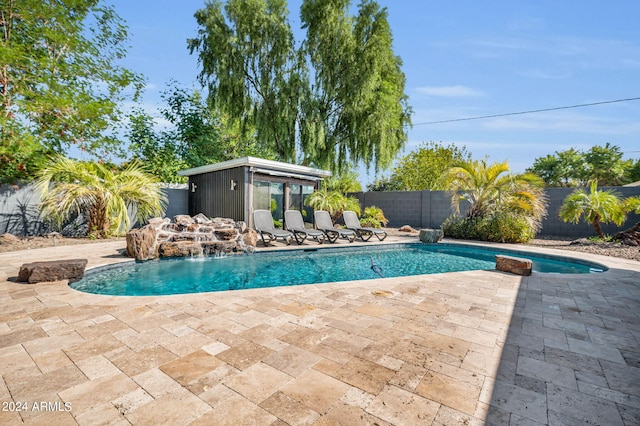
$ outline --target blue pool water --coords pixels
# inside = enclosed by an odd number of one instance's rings
[[[607,269],[601,265],[578,261],[570,261],[559,258],[533,256],[527,253],[494,250],[453,244],[438,243],[433,245],[411,244],[330,249],[282,251],[249,255],[232,255],[222,258],[173,259],[139,263],[132,262],[125,265],[93,272],[89,271],[82,280],[70,284],[72,288],[85,292],[110,295],[166,295],[294,285],[343,281],[373,279],[381,277],[392,277],[474,270],[489,270],[495,268],[495,254],[504,254],[524,257],[533,260],[533,271],[552,273],[590,273]],[[382,269],[377,273],[371,268],[372,261]]]

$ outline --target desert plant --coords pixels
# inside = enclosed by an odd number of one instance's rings
[[[600,237],[604,237],[605,235],[600,224],[613,222],[617,225],[621,225],[626,220],[626,214],[624,206],[618,194],[612,190],[598,190],[597,181],[592,181],[589,192],[584,189],[577,189],[566,197],[559,212],[559,217],[565,222],[578,223],[582,218],[593,227],[596,233]]]
[[[143,221],[153,216],[162,215],[166,205],[166,198],[154,177],[145,172],[141,164],[134,161],[118,172],[101,163],[76,161],[59,155],[51,158],[44,168],[40,171],[36,184],[41,192],[40,211],[43,216],[59,225],[69,218],[73,213],[86,215],[88,223],[88,231],[94,238],[104,238],[115,234],[122,229],[128,229],[130,225],[129,211],[134,211],[136,220]]]
[[[456,238],[461,238],[511,242],[524,242],[530,240],[541,227],[542,220],[545,216],[547,201],[543,191],[544,183],[539,176],[529,173],[515,175],[510,173],[507,162],[488,164],[485,160],[466,162],[449,170],[444,177],[448,188],[453,191],[452,198],[452,208],[455,214],[443,224],[444,234]],[[467,201],[469,207],[464,218],[456,218],[460,213],[460,204]]]
[[[364,227],[369,227],[380,228],[387,225],[389,221],[384,215],[383,210],[375,206],[369,206],[364,209],[362,217],[360,219],[360,225]]]
[[[354,211],[359,215],[361,211],[359,201],[356,197],[349,197],[338,191],[327,190],[327,188],[323,188],[307,196],[304,203],[316,210],[325,210],[329,212],[332,218],[334,224],[341,215],[343,211],[348,210]]]

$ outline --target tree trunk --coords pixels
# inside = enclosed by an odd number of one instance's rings
[[[619,241],[622,243],[627,245],[636,246],[640,245],[640,222],[637,222],[636,224],[629,228],[625,230],[618,232],[612,236],[612,240]]]
[[[602,230],[599,218],[599,216],[596,216],[592,221],[591,223],[596,232],[596,233],[599,237],[604,238],[605,236],[604,232]]]

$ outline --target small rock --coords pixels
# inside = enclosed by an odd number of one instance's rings
[[[404,225],[398,229],[401,232],[403,232],[414,233],[418,231],[408,225]]]

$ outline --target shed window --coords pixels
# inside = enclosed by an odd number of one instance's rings
[[[262,209],[271,211],[273,219],[282,223],[283,218],[284,196],[284,184],[279,182],[259,181],[254,181],[253,198],[254,210]]]

